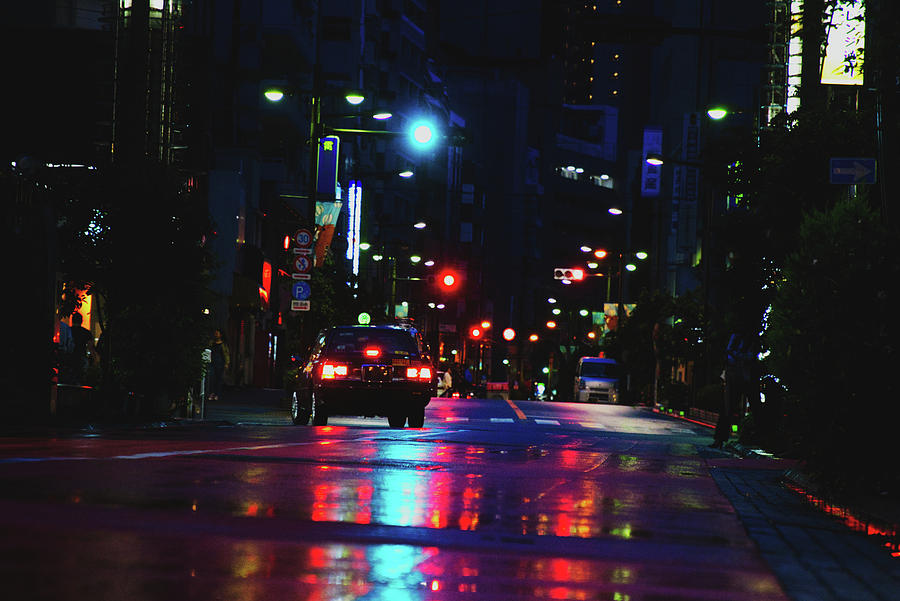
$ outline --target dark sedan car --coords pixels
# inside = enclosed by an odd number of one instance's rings
[[[412,327],[386,325],[338,326],[324,330],[319,334],[297,376],[292,396],[292,419],[295,424],[327,425],[328,416],[339,415],[386,416],[391,427],[402,428],[408,421],[409,427],[423,427],[425,407],[436,393],[437,382],[432,357],[420,334]]]

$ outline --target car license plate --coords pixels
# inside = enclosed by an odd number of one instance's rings
[[[370,382],[391,382],[392,370],[392,366],[382,365],[363,365],[362,367],[363,381]]]
[[[409,366],[410,362],[409,358],[395,358],[393,359],[392,360],[392,365],[397,366]]]

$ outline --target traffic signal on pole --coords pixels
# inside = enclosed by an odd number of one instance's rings
[[[478,326],[474,326],[470,328],[469,335],[472,339],[480,339],[483,335],[483,330]]]
[[[460,273],[451,269],[445,269],[440,271],[434,276],[429,276],[430,282],[433,277],[433,283],[439,293],[444,294],[451,294],[456,292],[460,289],[462,282],[462,277]]]
[[[431,122],[425,120],[418,120],[413,122],[409,129],[409,136],[412,146],[421,149],[427,149],[434,145],[437,135],[435,127]]]
[[[554,268],[554,279],[560,280],[579,281],[583,280],[585,276],[584,270],[580,268]]]

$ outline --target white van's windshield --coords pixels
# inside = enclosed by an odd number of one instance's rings
[[[593,377],[614,378],[618,377],[617,365],[613,363],[590,362],[584,361],[581,366],[581,377]]]

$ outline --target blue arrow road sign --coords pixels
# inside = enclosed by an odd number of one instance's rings
[[[296,300],[306,300],[309,298],[311,291],[310,285],[305,281],[298,281],[293,284],[292,289],[292,297]]]
[[[830,182],[834,184],[874,184],[876,181],[876,160],[873,158],[831,158],[830,165]]]

